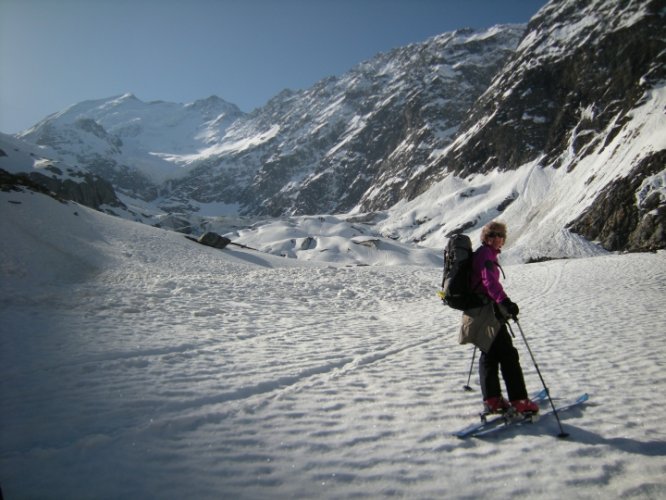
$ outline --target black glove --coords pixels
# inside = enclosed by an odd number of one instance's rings
[[[516,317],[519,313],[519,308],[517,304],[513,302],[507,297],[501,303],[501,304],[509,314],[512,317]]]

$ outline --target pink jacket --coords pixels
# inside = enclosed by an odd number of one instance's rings
[[[491,298],[495,303],[501,303],[507,296],[500,282],[500,270],[498,260],[499,251],[483,243],[473,254],[471,280],[471,286],[473,291],[484,294]]]

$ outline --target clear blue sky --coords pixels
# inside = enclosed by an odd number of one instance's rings
[[[14,133],[29,127],[48,115],[83,100],[104,98],[131,92],[144,101],[163,100],[184,103],[214,95],[236,104],[245,112],[261,106],[283,89],[305,89],[329,75],[341,75],[358,63],[385,51],[463,27],[483,28],[502,23],[526,23],[547,0],[0,0],[0,132]]]

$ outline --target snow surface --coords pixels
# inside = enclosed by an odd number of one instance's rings
[[[463,392],[473,349],[457,344],[459,313],[442,306],[435,295],[442,272],[435,264],[355,267],[291,259],[230,247],[222,251],[198,245],[178,234],[111,217],[72,203],[60,203],[39,194],[0,192],[0,384],[3,406],[0,416],[0,481],[5,498],[382,498],[665,498],[666,490],[666,430],[659,404],[664,401],[666,253],[615,255],[505,266],[507,291],[521,307],[521,322],[555,400],[590,392],[591,404],[561,417],[570,438],[560,441],[555,421],[546,419],[519,431],[512,429],[493,439],[458,440],[449,434],[474,420],[480,405],[480,392]],[[542,387],[522,342],[516,339],[530,391]]]
[[[80,183],[80,176],[83,176],[87,171],[77,167],[74,168],[60,161],[44,157],[40,148],[18,140],[8,135],[0,133],[0,168],[12,174],[25,173],[40,173],[45,176],[59,179],[60,181],[73,180]]]

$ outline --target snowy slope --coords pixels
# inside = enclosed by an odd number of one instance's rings
[[[643,105],[634,110],[622,129],[608,144],[601,145],[592,153],[579,160],[577,167],[571,171],[540,166],[538,159],[515,170],[503,171],[497,169],[486,174],[459,177],[452,173],[414,200],[400,202],[388,212],[389,217],[377,226],[384,234],[396,234],[401,240],[412,239],[427,247],[440,248],[448,235],[460,229],[470,230],[476,240],[482,226],[494,218],[501,218],[509,224],[510,237],[513,241],[508,253],[511,261],[520,262],[547,257],[576,257],[606,252],[602,248],[568,231],[565,227],[583,213],[610,182],[629,175],[637,161],[649,153],[666,149],[666,115],[654,111],[666,107],[666,86],[647,92]],[[646,179],[636,193],[636,203],[640,206],[646,198],[654,194],[659,200],[666,200],[666,184],[663,171]]]
[[[89,207],[115,214],[129,214],[126,208],[118,198],[112,185],[100,177],[92,174],[87,169],[68,164],[47,154],[43,149],[20,140],[8,135],[0,133],[0,174],[2,178],[0,184],[3,190],[11,189],[18,184],[23,185],[30,185],[39,192],[51,193],[61,199],[79,202]]]
[[[170,178],[183,174],[181,165],[170,160],[175,155],[192,155],[208,148],[223,137],[227,128],[243,113],[234,105],[214,96],[186,104],[173,103],[161,101],[143,102],[131,93],[111,98],[86,101],[73,105],[61,112],[53,114],[31,128],[18,134],[18,138],[44,147],[52,156],[57,155],[70,164],[81,163],[93,171],[104,175],[122,187],[123,183],[113,176],[130,172],[144,181],[159,184]],[[140,193],[143,186],[127,185]]]
[[[25,173],[25,174],[36,173],[55,178],[62,182],[68,180],[76,180],[89,172],[84,169],[65,164],[61,161],[48,157],[42,149],[37,146],[15,138],[9,135],[0,133],[0,168],[12,174]]]
[[[521,307],[521,322],[555,399],[589,391],[592,403],[561,418],[570,438],[558,441],[554,422],[546,419],[519,432],[509,431],[494,440],[459,441],[448,433],[472,421],[480,405],[479,392],[463,392],[472,350],[456,343],[459,314],[442,306],[434,294],[440,279],[439,266],[350,267],[312,263],[233,248],[220,251],[192,243],[178,234],[122,220],[72,204],[63,204],[39,194],[0,192],[0,389],[4,405],[0,417],[0,481],[5,498],[383,498],[663,498],[666,494],[666,430],[654,403],[664,399],[663,340],[666,253],[617,255],[506,266],[505,288]],[[541,386],[523,345],[517,340],[530,391]]]
[[[478,229],[489,218],[501,214],[509,223],[514,235],[525,240],[523,256],[533,257],[584,254],[569,230],[609,250],[645,250],[665,247],[663,227],[666,221],[666,197],[663,188],[666,160],[666,116],[663,111],[666,100],[666,51],[663,2],[652,0],[623,1],[617,0],[589,1],[563,0],[550,2],[533,17],[515,53],[470,111],[470,116],[449,148],[433,152],[432,162],[408,179],[416,194],[427,193],[426,200],[436,199],[436,191],[454,212],[439,213],[427,230],[444,235],[460,227]],[[465,203],[453,208],[450,202],[456,195],[469,193],[473,189],[480,194],[478,208]],[[502,190],[487,188],[503,176],[510,185],[502,184]],[[424,205],[413,195],[407,209]],[[444,186],[460,184],[460,193],[444,190]],[[648,186],[652,202],[646,204],[643,189]],[[410,233],[406,227],[399,226],[401,235]],[[423,234],[426,227],[419,227],[415,232]],[[462,219],[463,205],[469,208]],[[456,175],[460,180],[446,179]]]

